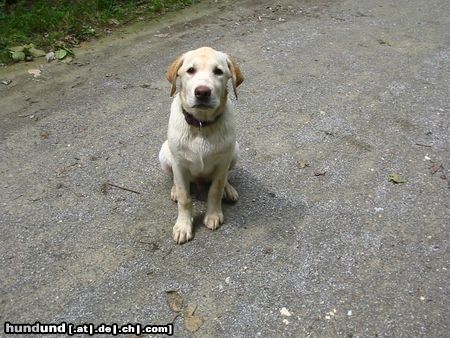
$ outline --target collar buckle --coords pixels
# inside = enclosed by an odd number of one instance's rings
[[[182,108],[182,111],[186,121],[189,125],[201,128],[204,127],[208,126],[214,123],[220,118],[222,114],[221,114],[211,121],[205,120],[207,121],[202,121],[197,119],[191,114],[184,110],[184,108]]]

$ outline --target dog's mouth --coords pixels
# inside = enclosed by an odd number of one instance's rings
[[[212,104],[202,103],[197,103],[192,106],[192,108],[201,109],[213,109],[216,107]]]

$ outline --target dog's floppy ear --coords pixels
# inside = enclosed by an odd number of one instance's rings
[[[183,62],[183,56],[180,56],[172,62],[168,68],[166,75],[167,79],[172,85],[171,92],[170,96],[174,96],[173,95],[176,91],[176,82],[178,74],[177,74],[180,67],[182,66]]]
[[[231,73],[233,90],[236,98],[237,100],[237,88],[244,80],[244,78],[238,65],[234,60],[233,58],[229,57],[228,56],[227,62]]]

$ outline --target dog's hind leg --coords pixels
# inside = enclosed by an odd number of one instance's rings
[[[237,201],[239,197],[238,193],[234,187],[229,183],[228,178],[227,179],[224,188],[223,199],[224,199],[229,202],[235,202]],[[238,160],[239,156],[239,146],[238,142],[236,142],[232,160],[231,161],[229,169],[231,171],[235,166]]]
[[[239,144],[237,141],[235,144],[235,148],[234,150],[232,159],[229,167],[229,171],[231,171],[235,166],[239,158],[240,153],[240,149]]]
[[[161,166],[161,167],[166,173],[171,174],[172,174],[172,168],[173,158],[169,148],[168,141],[166,140],[163,144],[159,153],[159,159]]]
[[[162,146],[160,151],[159,154],[159,162],[160,160],[161,167],[166,173],[170,174],[174,173],[172,172],[173,158],[168,145],[168,141],[166,140]],[[177,191],[174,183],[172,187],[171,192],[171,199],[175,202],[177,202],[178,198],[177,197]]]
[[[227,180],[224,187],[223,199],[229,202],[235,202],[237,201],[239,197],[238,193],[234,187],[229,183],[228,178]]]

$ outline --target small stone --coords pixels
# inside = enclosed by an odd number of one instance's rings
[[[291,314],[287,308],[286,307],[282,307],[280,311],[281,315],[286,316],[291,316]]]
[[[54,52],[50,52],[46,54],[45,58],[47,62],[50,62],[54,60],[55,59],[55,55]]]

